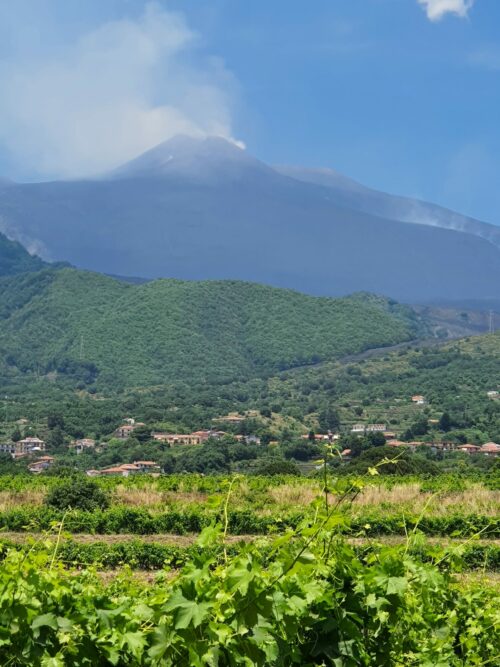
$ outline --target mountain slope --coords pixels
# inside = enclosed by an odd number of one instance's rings
[[[31,271],[39,271],[45,264],[40,258],[30,255],[20,243],[10,240],[4,235],[0,233],[0,276],[4,276]]]
[[[381,217],[403,222],[419,224],[465,232],[486,239],[500,248],[500,227],[473,219],[435,204],[412,198],[392,195],[366,187],[359,183],[342,175],[331,169],[310,169],[299,167],[282,166],[275,168],[281,173],[303,182],[327,187],[330,191],[336,202],[350,208]]]
[[[0,280],[0,356],[8,365],[11,375],[59,373],[73,380],[109,389],[184,381],[189,382],[220,381],[257,375],[337,357],[368,348],[400,342],[414,337],[422,325],[410,309],[371,295],[357,295],[342,299],[316,298],[290,291],[241,282],[188,282],[162,280],[140,285],[126,284],[104,276],[71,269],[62,269]]]
[[[295,289],[317,295],[340,295],[360,291],[385,294],[402,301],[429,301],[439,299],[495,299],[500,278],[500,249],[478,236],[419,224],[403,223],[361,211],[334,196],[330,187],[303,182],[275,171],[228,142],[216,138],[201,140],[178,138],[165,143],[99,180],[11,185],[0,194],[0,213],[11,229],[17,229],[21,237],[48,249],[51,259],[66,260],[79,267],[112,274],[187,279],[239,279]]]
[[[427,423],[428,418],[436,420],[427,424],[428,433],[414,433],[430,442],[434,437],[437,441],[448,438],[435,432],[439,430],[438,421],[445,410],[450,416],[450,428],[467,433],[477,442],[492,440],[500,443],[500,400],[488,398],[488,391],[500,391],[500,332],[452,341],[440,345],[415,347],[386,352],[352,362],[329,362],[309,368],[295,369],[282,374],[279,382],[269,381],[266,391],[259,390],[264,403],[285,405],[301,417],[311,413],[310,406],[336,405],[344,429],[355,423],[385,423],[400,436],[417,421]],[[414,394],[423,394],[427,404],[419,406],[412,403],[411,398]]]

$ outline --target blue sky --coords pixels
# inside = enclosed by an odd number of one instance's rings
[[[245,143],[249,151],[268,162],[332,167],[368,185],[390,192],[421,197],[500,225],[500,2],[493,0],[257,0],[161,0],[155,3],[138,0],[0,0],[0,175],[27,180],[79,176],[102,171],[179,132],[222,134]]]

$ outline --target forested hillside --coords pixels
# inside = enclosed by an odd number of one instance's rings
[[[110,389],[161,384],[177,381],[226,381],[272,373],[414,338],[424,327],[412,310],[385,299],[364,294],[338,299],[310,297],[296,292],[241,282],[189,282],[162,280],[140,285],[127,284],[105,276],[71,269],[50,270],[3,279],[0,285],[0,356],[3,360],[5,375],[29,374],[67,378],[87,388]]]
[[[349,363],[330,362],[308,369],[293,370],[267,382],[266,401],[303,419],[315,419],[315,415],[322,406],[335,405],[340,420],[346,429],[355,422],[367,423],[382,422],[400,435],[407,434],[410,439],[432,437],[432,431],[445,432],[450,436],[462,434],[464,439],[477,441],[500,440],[500,401],[498,397],[488,396],[488,392],[500,391],[500,331],[494,334],[467,338],[429,347],[424,346],[379,354],[373,358],[357,359]],[[411,396],[415,394],[424,395],[425,403],[420,406],[411,403]],[[443,412],[447,417],[442,421]]]
[[[14,241],[9,240],[6,236],[0,233],[0,276],[12,275],[28,271],[37,271],[43,268],[45,264],[40,258],[30,255],[22,245]]]

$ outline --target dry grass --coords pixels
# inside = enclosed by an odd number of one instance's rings
[[[164,493],[158,491],[156,487],[153,484],[143,488],[137,488],[122,486],[118,486],[113,490],[112,499],[113,504],[125,505],[132,507],[148,507],[164,504]]]
[[[21,491],[0,491],[0,512],[7,511],[18,508],[21,506],[28,506],[33,507],[42,505],[46,492],[43,490],[25,490]]]
[[[207,501],[208,495],[200,492],[185,492],[159,491],[156,486],[152,484],[148,487],[138,488],[119,486],[114,489],[112,496],[113,504],[123,505],[131,507],[143,507],[160,509],[171,505],[178,504],[183,505],[202,504]]]
[[[451,494],[447,494],[441,497],[436,498],[432,507],[433,511],[438,514],[447,514],[457,510],[466,513],[483,514],[497,517],[500,513],[500,491],[494,491],[485,489],[479,486],[475,486],[462,492]]]
[[[382,504],[400,505],[417,502],[421,502],[422,496],[419,483],[412,483],[410,484],[404,484],[396,485],[391,488],[386,488],[382,486],[368,486],[364,488],[362,492],[355,501],[355,505],[368,506],[378,506]]]
[[[429,514],[440,516],[453,513],[478,514],[489,516],[497,516],[500,512],[500,492],[486,489],[480,485],[475,485],[463,491],[455,492],[443,492],[434,494],[420,491],[420,483],[395,485],[392,489],[376,486],[366,487],[355,502],[355,506],[367,510],[381,508],[388,512],[398,512],[402,510],[413,513],[419,513],[425,510]]]
[[[301,506],[306,506],[310,504],[318,497],[319,489],[303,485],[290,485],[284,484],[284,485],[273,487],[268,490],[267,494],[270,500],[273,504],[286,507]]]

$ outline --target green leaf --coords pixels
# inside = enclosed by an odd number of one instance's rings
[[[186,599],[179,590],[170,599],[166,605],[166,609],[174,612],[175,617],[174,624],[175,629],[185,629],[191,625],[196,629],[207,616],[210,605],[205,602],[198,602]]]
[[[146,642],[145,635],[141,632],[126,632],[123,637],[123,643],[128,646],[132,654],[138,659],[139,659],[142,654]]]
[[[50,627],[51,629],[58,630],[58,621],[56,617],[53,613],[48,613],[36,617],[32,623],[31,626],[33,630],[37,629],[41,627]]]
[[[406,590],[408,586],[408,582],[406,578],[402,577],[390,577],[388,580],[386,593],[389,595],[394,594],[399,595],[403,594]]]

